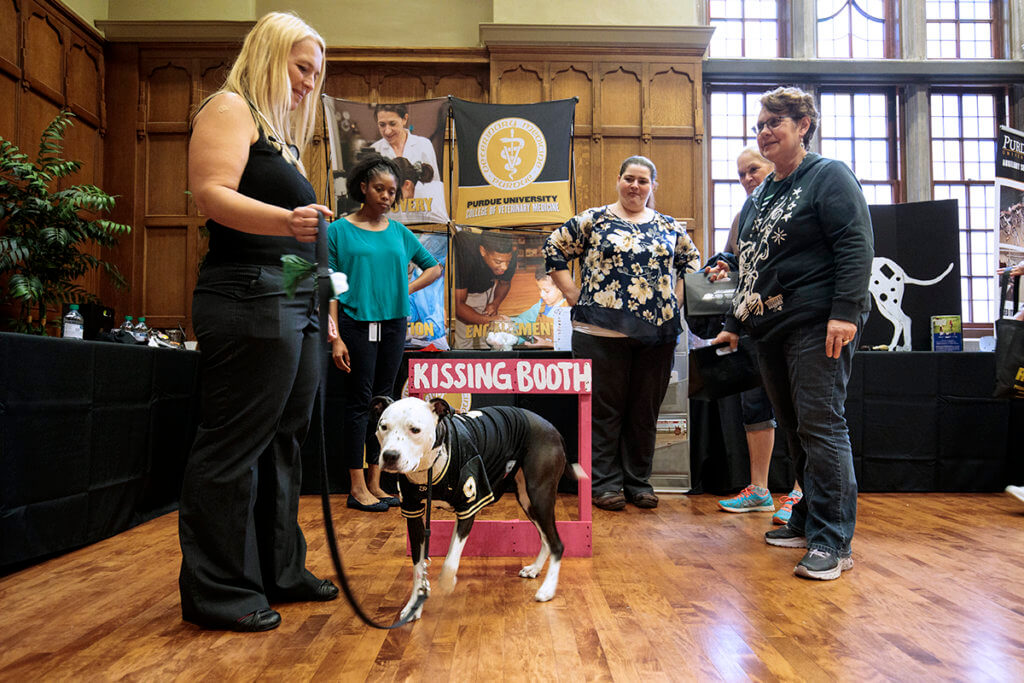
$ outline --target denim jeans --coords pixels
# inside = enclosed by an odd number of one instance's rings
[[[741,412],[743,424],[746,432],[759,431],[776,428],[777,425],[771,404],[763,387],[756,387],[740,393]]]
[[[787,443],[804,496],[794,507],[789,526],[796,531],[803,531],[810,549],[824,550],[844,557],[850,554],[856,519],[857,487],[845,414],[845,403],[853,356],[864,321],[863,317],[854,341],[843,347],[838,359],[827,358],[825,347],[827,322],[823,321],[801,325],[769,343],[759,341],[757,345],[759,363],[765,389],[775,410],[776,418],[786,437]]]

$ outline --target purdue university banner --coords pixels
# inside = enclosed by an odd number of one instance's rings
[[[561,223],[575,214],[570,187],[572,129],[576,99],[531,104],[513,105],[481,104],[451,98],[458,151],[458,192],[454,207],[455,223],[480,227],[505,227]]]
[[[1024,260],[1024,132],[1004,126],[1000,126],[997,148],[997,160],[995,188],[997,196],[998,254],[997,269],[1012,267]],[[999,276],[994,279],[995,298],[998,302],[1000,289]],[[996,311],[996,320],[1005,315],[1014,315],[1016,311]]]

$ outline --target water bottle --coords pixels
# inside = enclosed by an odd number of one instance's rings
[[[84,340],[84,319],[77,304],[70,304],[68,313],[63,316],[63,320],[62,337],[72,339]]]
[[[132,316],[126,316],[122,324],[117,331],[126,332],[134,336],[134,325]]]
[[[140,316],[133,330],[133,335],[137,343],[148,343],[149,329],[145,322],[145,317]]]

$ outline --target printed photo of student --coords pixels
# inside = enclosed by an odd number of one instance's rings
[[[508,321],[510,317],[498,314],[498,309],[509,293],[518,262],[515,244],[512,239],[492,232],[476,233],[463,229],[454,236],[453,245],[455,258],[454,274],[455,333],[453,347],[457,349],[489,349],[485,339],[493,322]]]
[[[569,304],[550,276],[542,266],[535,271],[536,284],[539,291],[539,300],[525,311],[511,317],[512,332],[518,336],[518,344],[536,348],[553,348],[553,311],[557,308],[568,308]]]

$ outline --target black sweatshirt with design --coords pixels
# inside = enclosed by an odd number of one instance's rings
[[[787,331],[806,323],[834,319],[858,323],[863,312],[870,309],[869,281],[874,253],[872,226],[864,194],[852,172],[843,162],[808,153],[796,170],[783,180],[776,182],[774,172],[747,199],[739,215],[738,257],[740,277],[731,317],[727,317],[725,329],[737,333],[742,329],[763,342],[777,339]]]

